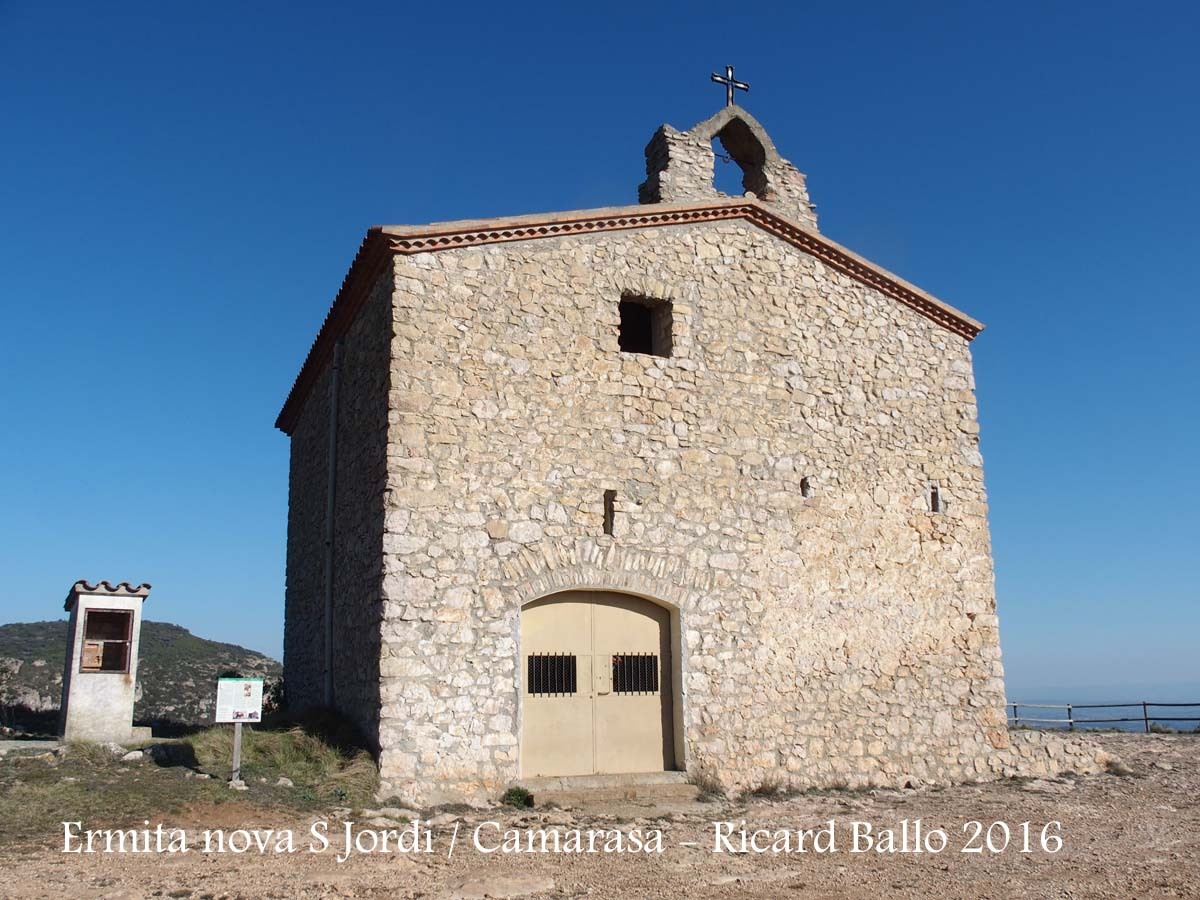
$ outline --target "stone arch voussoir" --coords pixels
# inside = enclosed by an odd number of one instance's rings
[[[518,601],[517,609],[548,595],[568,590],[610,591],[638,596],[683,613],[695,608],[697,601],[711,586],[709,574],[695,572],[682,560],[636,550],[588,545],[548,550],[541,554],[529,554],[511,564],[505,589]]]
[[[602,591],[636,596],[675,610],[683,610],[691,605],[686,591],[678,586],[657,578],[629,572],[609,572],[587,567],[579,567],[568,569],[556,569],[530,579],[514,588],[522,608],[537,600],[559,593],[572,590]]]

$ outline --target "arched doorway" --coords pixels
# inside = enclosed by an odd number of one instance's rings
[[[521,610],[522,775],[527,777],[652,772],[675,768],[673,664],[671,616],[669,610],[636,596],[596,591],[569,591],[536,600]]]

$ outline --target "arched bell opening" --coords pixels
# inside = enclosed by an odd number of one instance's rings
[[[723,192],[738,195],[748,192],[761,199],[765,198],[768,192],[768,181],[765,172],[767,157],[766,149],[750,127],[741,118],[733,118],[714,135],[713,142],[715,160],[714,171],[714,187]],[[719,166],[726,164],[725,160],[737,165],[741,172],[741,191],[724,189],[718,182],[717,172]]]

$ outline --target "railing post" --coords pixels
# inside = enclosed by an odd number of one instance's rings
[[[1142,702],[1143,712],[1143,716],[1145,731],[1146,733],[1150,733],[1150,723],[1148,715],[1148,706],[1147,702],[1143,700]]]
[[[1074,731],[1074,723],[1072,705],[1067,703],[1066,707],[1068,727],[1069,731]]]
[[[1019,726],[1018,706],[1017,702],[1012,704],[1013,714],[1013,723],[1014,727]]]

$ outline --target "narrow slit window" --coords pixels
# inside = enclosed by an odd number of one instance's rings
[[[527,689],[529,695],[556,696],[575,694],[577,690],[577,657],[571,654],[530,654],[528,658]]]
[[[603,496],[603,528],[604,534],[611,536],[614,534],[615,522],[615,512],[616,490],[605,490]]]
[[[622,352],[671,357],[673,320],[671,302],[637,295],[623,295],[619,307],[620,324],[619,329],[619,347]]]
[[[813,493],[812,483],[810,477],[802,477],[800,484],[801,496],[806,499],[812,497]]]
[[[80,672],[127,672],[129,668],[133,612],[128,610],[113,610],[85,609],[83,644],[80,662]]]
[[[612,689],[615,694],[644,694],[657,693],[659,689],[659,658],[657,654],[644,653],[614,654],[612,658]]]
[[[943,512],[943,502],[938,484],[931,484],[929,488],[929,495],[930,511],[934,513],[939,513]]]

